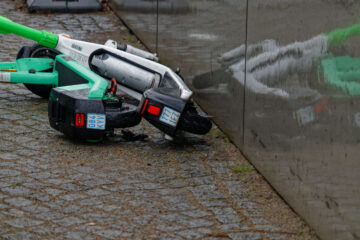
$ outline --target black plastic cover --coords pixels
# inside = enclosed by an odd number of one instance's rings
[[[142,116],[154,126],[165,133],[171,136],[175,136],[178,126],[174,126],[165,122],[160,120],[165,108],[169,109],[174,110],[180,114],[176,117],[179,121],[184,110],[186,103],[186,101],[176,96],[176,89],[166,88],[154,88],[148,90],[144,92],[142,101],[139,106],[138,112],[143,112]],[[161,109],[159,116],[155,116],[151,114],[147,111],[150,105],[158,107]],[[146,99],[147,101],[146,107],[144,106]]]
[[[60,12],[78,12],[76,13],[84,12],[88,12],[101,11],[102,7],[98,0],[76,0],[78,1],[70,0],[56,0],[58,1],[50,0],[27,0],[27,3],[29,12],[41,11]]]
[[[48,106],[48,112],[49,120],[51,127],[63,133],[68,137],[73,139],[86,140],[101,140],[106,134],[106,130],[101,130],[89,129],[86,127],[87,123],[87,116],[89,113],[94,114],[100,114],[105,115],[105,108],[102,100],[90,100],[86,98],[90,89],[86,89],[74,91],[63,90],[56,88],[51,91]],[[84,127],[75,127],[75,118],[77,113],[81,113],[84,114]],[[107,131],[112,130],[110,129],[106,129]]]

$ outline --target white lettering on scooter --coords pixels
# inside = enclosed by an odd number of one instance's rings
[[[82,51],[82,47],[78,45],[74,44],[73,43],[71,47],[79,51]]]
[[[80,63],[85,66],[87,66],[88,62],[87,63],[88,59],[87,57],[82,55],[75,52],[70,52],[69,54],[71,58],[72,58]]]
[[[11,75],[10,73],[2,72],[0,74],[0,82],[10,82],[11,80]]]

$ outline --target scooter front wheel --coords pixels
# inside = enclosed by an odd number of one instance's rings
[[[201,116],[198,111],[195,107],[193,103],[187,103],[187,104],[181,117],[178,124],[178,129],[195,134],[203,135],[208,133],[211,130],[212,124],[211,120],[207,117],[205,116]]]
[[[59,52],[53,49],[49,48],[36,44],[32,46],[26,46],[22,47],[18,53],[17,58],[17,59],[24,58],[48,58],[55,59],[55,58],[59,53]],[[31,84],[24,84],[25,87],[29,90],[36,95],[46,99],[48,99],[53,86],[49,85]]]

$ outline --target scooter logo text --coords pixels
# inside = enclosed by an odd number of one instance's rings
[[[74,49],[79,50],[77,51],[82,51],[82,47],[78,45],[74,44],[73,43],[71,47]]]

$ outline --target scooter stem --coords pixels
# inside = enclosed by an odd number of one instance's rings
[[[36,30],[20,24],[14,22],[9,19],[2,16],[0,16],[0,34],[8,34],[12,33],[23,37],[29,39],[33,40],[37,42],[41,45],[51,48],[55,48],[57,45],[59,37],[57,35],[43,30],[43,31]]]

